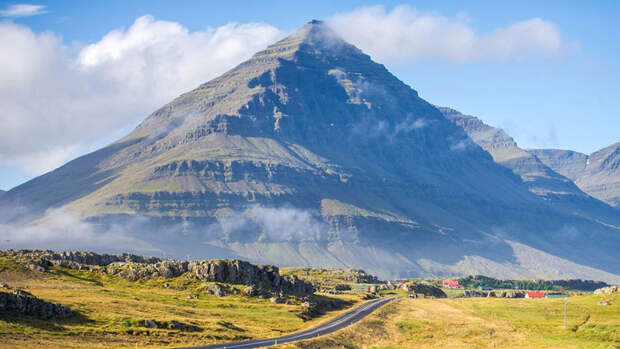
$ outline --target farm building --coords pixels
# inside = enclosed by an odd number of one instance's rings
[[[458,280],[443,280],[442,285],[442,286],[447,288],[451,288],[455,289],[460,287],[459,282]]]
[[[526,293],[525,298],[545,298],[545,292],[540,292],[530,291]]]

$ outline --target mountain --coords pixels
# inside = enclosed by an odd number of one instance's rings
[[[557,173],[546,165],[534,155],[523,149],[519,148],[513,138],[506,134],[503,130],[487,125],[474,116],[465,115],[453,109],[444,107],[437,107],[447,119],[462,128],[474,142],[490,154],[495,162],[508,168],[518,175],[534,194],[545,196],[553,195],[557,196],[566,195],[581,197],[586,196],[571,180]]]
[[[444,107],[437,107],[447,119],[462,128],[468,135],[470,139],[490,154],[495,162],[511,170],[522,179],[531,192],[552,203],[557,208],[562,207],[566,210],[585,214],[589,211],[595,211],[599,214],[610,210],[605,205],[581,190],[571,179],[555,171],[538,157],[539,153],[520,148],[513,139],[502,130],[488,125],[472,115],[465,115],[453,109]]]
[[[114,143],[10,190],[0,201],[5,213],[4,223],[19,227],[27,216],[37,227],[63,220],[52,216],[61,212],[77,213],[100,236],[122,233],[170,256],[233,257],[286,266],[359,267],[383,277],[470,274],[509,277],[590,278],[619,282],[620,213],[596,200],[595,204],[562,177],[554,173],[552,193],[543,198],[509,168],[499,164],[462,129],[370,57],[341,39],[324,23],[315,20],[217,78],[185,93],[153,113],[128,135]],[[571,192],[571,204],[557,205],[548,198]],[[138,249],[113,245],[98,249]]]
[[[584,192],[605,202],[614,207],[620,209],[620,143],[616,143],[593,153],[589,155],[567,150],[547,149],[534,149],[528,151],[537,157],[556,172],[560,173],[574,181]]]

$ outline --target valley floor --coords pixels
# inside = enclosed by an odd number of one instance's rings
[[[223,297],[206,294],[204,290],[213,284],[182,276],[173,278],[129,281],[113,275],[89,271],[52,267],[46,272],[31,271],[8,257],[0,257],[0,282],[26,291],[43,300],[68,306],[77,314],[70,318],[53,321],[0,313],[0,348],[151,348],[192,346],[277,337],[312,327],[333,317],[362,302],[365,292],[349,291],[337,295],[325,294],[312,296],[312,301],[323,306],[310,320],[304,321],[300,315],[302,298],[285,296],[287,304],[276,304],[267,299],[243,296],[243,285],[230,285],[229,294]],[[620,348],[620,294],[586,294],[568,297],[567,326],[564,326],[563,299],[452,298],[444,299],[406,298],[406,292],[399,290],[381,290],[383,296],[401,296],[398,300],[382,307],[356,324],[334,333],[316,339],[277,346],[283,348],[317,349],[322,348],[373,349],[420,348]],[[151,321],[157,324],[156,328],[145,324]],[[462,292],[448,293],[454,297]]]
[[[375,349],[410,348],[620,348],[620,293],[610,295],[590,295],[570,297],[568,301],[567,326],[563,324],[563,299],[513,299],[491,298],[429,299],[401,299],[386,306],[355,325],[333,334],[317,339],[281,346],[287,348],[316,349],[320,348]],[[596,305],[601,301],[609,301],[609,306]]]

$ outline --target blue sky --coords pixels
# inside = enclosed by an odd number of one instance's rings
[[[11,7],[23,2],[1,2],[0,50],[11,53],[0,69],[0,91],[11,91],[0,96],[0,105],[9,105],[0,114],[4,129],[0,148],[0,189],[6,190],[79,155],[112,141],[127,132],[157,107],[181,92],[213,77],[244,59],[248,54],[313,19],[337,19],[342,26],[352,22],[356,27],[348,35],[375,58],[432,103],[453,108],[479,117],[489,124],[503,128],[524,148],[540,147],[570,149],[588,153],[620,141],[620,67],[620,29],[617,23],[620,2],[546,1],[467,1],[442,2],[430,1],[313,1],[303,2],[211,1],[37,1],[27,3],[36,7]],[[422,18],[435,22],[439,29],[421,36],[426,41],[417,52],[412,52],[418,26],[407,24]],[[450,36],[463,31],[475,34],[477,43],[453,48],[433,47],[434,34],[438,36],[436,46],[452,43]],[[387,31],[373,42],[358,36],[357,31],[373,30],[361,17],[376,21]],[[164,92],[132,93],[154,84],[167,85],[170,80],[178,84]],[[174,55],[149,35],[168,37],[179,45]],[[203,61],[208,68],[191,65],[190,70],[176,69],[168,56],[183,62]],[[402,43],[402,50],[383,50],[376,42],[388,41],[393,34],[395,42]],[[511,31],[519,22],[534,26],[534,31]],[[172,70],[184,77],[162,80],[157,77]],[[127,69],[137,66],[145,74],[131,77]],[[131,85],[134,90],[111,91],[115,86]],[[360,8],[382,4],[383,9],[365,10]],[[528,33],[548,35],[552,38],[532,38]],[[409,30],[404,37],[390,31]],[[403,16],[395,16],[395,10],[400,4]],[[200,51],[191,52],[191,47],[203,45]],[[506,40],[507,51],[502,51],[502,40]],[[208,57],[223,52],[223,58]],[[129,35],[131,27],[140,34]],[[187,39],[185,46],[177,43]]]

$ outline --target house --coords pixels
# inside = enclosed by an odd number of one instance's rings
[[[542,292],[530,291],[526,293],[525,298],[545,298],[545,292]]]
[[[477,287],[478,292],[479,291],[486,291],[493,290],[493,288],[488,286],[481,286],[483,285]]]
[[[443,287],[455,289],[460,287],[458,280],[443,280],[442,285]]]

